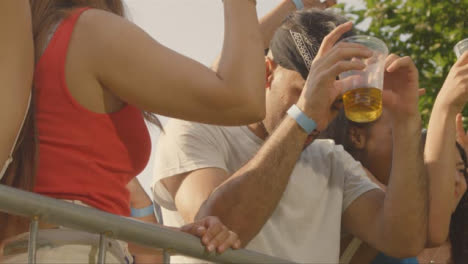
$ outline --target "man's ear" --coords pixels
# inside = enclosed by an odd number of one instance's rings
[[[265,57],[266,73],[266,89],[270,89],[271,87],[272,82],[274,78],[274,72],[277,66],[277,65],[271,58],[267,57]]]
[[[354,149],[361,150],[362,150],[365,148],[366,144],[366,139],[367,141],[365,130],[366,129],[362,128],[352,126],[352,127],[349,128],[349,137],[352,145]]]

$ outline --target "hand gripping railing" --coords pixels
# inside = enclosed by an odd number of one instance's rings
[[[105,263],[105,239],[109,237],[153,248],[165,249],[169,252],[185,255],[214,262],[225,263],[291,263],[291,262],[247,250],[229,250],[220,255],[207,253],[199,240],[194,236],[152,224],[143,223],[129,218],[122,217],[104,212],[36,194],[15,189],[0,184],[0,211],[8,213],[32,218],[30,229],[29,254],[29,263],[35,263],[36,243],[35,239],[37,234],[38,222],[40,220],[45,222],[101,235],[100,246],[100,252],[98,257],[99,263]]]

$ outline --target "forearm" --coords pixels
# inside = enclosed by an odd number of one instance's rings
[[[257,101],[256,105],[264,106],[264,102],[265,66],[263,53],[263,44],[258,22],[255,3],[251,0],[224,0],[225,12],[225,30],[224,45],[219,63],[215,70],[220,78],[225,82],[225,86],[231,91],[234,98],[238,97],[242,100],[246,99]]]
[[[454,176],[456,172],[455,160],[455,154],[454,152],[456,139],[455,128],[455,119],[457,112],[442,104],[440,104],[436,100],[429,123],[426,145],[424,153],[427,170],[429,178],[429,198],[428,239],[428,245],[439,245],[443,243],[447,240],[454,200]]]
[[[285,119],[260,150],[255,157],[216,189],[202,205],[196,217],[198,219],[211,215],[219,217],[224,224],[238,234],[244,246],[258,233],[275,209],[288,183],[290,176],[303,148],[307,135],[296,123],[292,118],[286,117]]]
[[[419,116],[407,120],[394,126],[393,131],[393,151],[392,170],[383,208],[382,238],[385,238],[386,248],[392,249],[393,253],[399,255],[409,252],[416,255],[423,249],[426,242],[428,205],[427,204],[427,181],[423,162],[422,149],[420,145],[421,125],[421,121]]]
[[[283,21],[287,16],[289,14],[295,10],[296,8],[291,0],[282,0],[282,2],[273,10],[263,17],[261,18],[260,23],[260,30],[262,34],[263,38],[264,48],[265,49],[269,48],[270,43],[276,31],[281,25]]]

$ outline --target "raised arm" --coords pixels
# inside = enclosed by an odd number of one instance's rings
[[[86,65],[101,84],[122,100],[148,111],[172,117],[193,121],[226,125],[236,125],[254,122],[263,118],[265,113],[265,95],[264,91],[265,73],[262,42],[254,0],[224,0],[225,16],[225,37],[223,51],[218,69],[214,71],[161,45],[142,30],[127,20],[107,12],[95,10],[91,10],[85,13],[80,20],[80,34],[84,40],[80,48],[87,59]]]
[[[268,48],[276,30],[280,27],[284,19],[292,12],[296,10],[296,6],[292,0],[282,0],[279,5],[274,8],[273,10],[260,19],[260,29],[263,37],[264,43],[264,48],[267,49]],[[324,9],[332,6],[336,4],[336,0],[328,0],[322,3],[320,0],[302,0],[305,9],[311,8],[315,8]]]
[[[456,63],[451,70],[446,80],[435,101],[429,123],[425,153],[425,161],[429,177],[430,187],[429,191],[430,199],[428,229],[428,242],[429,246],[434,246],[442,244],[446,242],[448,237],[451,216],[456,206],[456,200],[454,196],[454,192],[456,169],[456,159],[455,152],[456,132],[455,121],[457,113],[461,112],[468,99],[468,53],[465,53]]]
[[[346,230],[388,255],[401,258],[412,257],[418,255],[425,245],[426,241],[428,208],[427,203],[427,181],[424,169],[422,151],[420,145],[421,121],[417,107],[418,93],[418,72],[414,64],[409,57],[399,58],[395,55],[391,55],[387,59],[386,71],[383,97],[385,106],[392,116],[393,151],[392,158],[392,166],[390,180],[386,192],[378,191],[371,191],[358,198],[348,207],[343,216],[343,225]]]
[[[261,229],[275,209],[288,183],[292,172],[308,138],[307,134],[291,117],[286,117],[283,121],[255,156],[244,166],[230,176],[220,171],[211,170],[209,175],[206,170],[204,175],[198,174],[199,178],[188,178],[195,175],[188,175],[186,180],[192,180],[182,187],[190,188],[197,180],[211,179],[211,189],[204,189],[204,194],[207,198],[197,200],[199,204],[182,203],[176,200],[178,211],[188,210],[192,212],[200,207],[195,217],[196,219],[209,215],[218,216],[227,226],[239,234],[243,245],[247,245]],[[353,69],[362,69],[363,65],[356,62],[343,62],[349,57],[366,57],[370,55],[367,50],[341,45],[329,51],[333,45],[343,33],[351,29],[352,25],[347,23],[336,28],[324,41],[327,52],[320,52],[317,56],[317,63],[312,67],[310,77],[305,86],[297,104],[302,110],[316,121],[319,129],[324,129],[333,117],[331,106],[335,99],[339,94],[334,85],[336,76],[341,72]],[[197,182],[200,188],[210,188],[203,182]],[[179,193],[185,192],[181,188]],[[226,176],[227,180],[221,182]],[[221,183],[216,187],[216,182]],[[201,169],[198,173],[204,173]],[[191,193],[195,193],[194,188]]]
[[[2,169],[10,153],[24,117],[26,111],[28,100],[31,90],[34,64],[32,31],[31,22],[30,8],[28,0],[17,0],[13,1],[0,1],[0,34],[1,38],[0,45],[0,121],[2,126],[0,140],[0,170]]]

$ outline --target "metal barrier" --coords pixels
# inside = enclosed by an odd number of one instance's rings
[[[172,254],[180,254],[215,262],[226,263],[290,263],[292,262],[243,249],[239,250],[229,250],[220,255],[206,252],[199,239],[191,235],[152,224],[143,223],[132,219],[111,214],[98,210],[81,206],[32,193],[23,191],[6,186],[0,184],[0,211],[32,218],[30,230],[29,251],[29,263],[35,263],[37,229],[39,220],[49,223],[102,235],[100,242],[99,263],[105,263],[105,239],[109,237],[153,248],[161,248]]]

